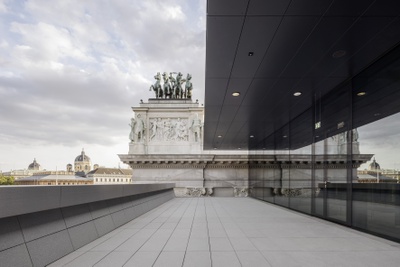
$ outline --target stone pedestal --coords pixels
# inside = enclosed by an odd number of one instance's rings
[[[147,154],[146,151],[146,145],[145,147],[144,143],[138,143],[130,142],[129,145],[129,154]]]
[[[198,103],[194,103],[188,99],[149,99],[149,103],[141,103],[139,107],[131,107],[135,115],[143,119],[145,129],[144,134],[143,143],[130,145],[129,154],[199,154],[202,152],[203,126],[203,107],[200,107]],[[139,144],[143,144],[144,148],[141,148]]]
[[[359,146],[359,142],[353,142],[352,145],[352,153],[355,154],[360,154]]]

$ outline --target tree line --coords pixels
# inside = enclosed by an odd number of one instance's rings
[[[13,176],[5,176],[1,174],[0,175],[0,185],[13,185],[15,180]]]

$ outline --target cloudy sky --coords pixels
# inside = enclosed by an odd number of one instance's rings
[[[25,169],[35,158],[46,170],[63,169],[84,149],[94,163],[110,167],[118,167],[119,159],[117,154],[125,154],[128,150],[129,122],[132,115],[131,106],[137,106],[141,99],[146,100],[153,96],[148,87],[155,82],[153,77],[157,72],[172,71],[193,74],[193,97],[203,103],[204,96],[206,0],[162,0],[140,1],[136,0],[90,1],[73,0],[65,1],[30,0],[24,1],[0,0],[0,170]]]

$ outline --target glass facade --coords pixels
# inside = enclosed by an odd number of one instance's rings
[[[327,93],[315,92],[310,101],[311,107],[295,118],[290,118],[290,109],[294,103],[290,103],[289,110],[290,123],[263,141],[264,145],[263,155],[265,163],[251,165],[249,177],[252,197],[349,226],[361,230],[400,242],[400,76],[400,47],[397,47],[354,77]]]

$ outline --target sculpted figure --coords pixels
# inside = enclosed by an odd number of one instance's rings
[[[201,131],[202,125],[201,121],[198,117],[198,114],[196,114],[196,116],[192,121],[191,127],[190,127],[194,135],[195,142],[199,142],[201,137]]]
[[[155,123],[156,131],[156,139],[159,141],[163,140],[163,128],[164,126],[162,121],[159,117]]]
[[[151,123],[150,121],[150,134],[149,141],[153,140],[153,139],[156,135],[156,121],[152,121]]]
[[[185,89],[185,98],[191,99],[192,97],[192,92],[193,86],[191,81],[190,81],[192,77],[190,74],[187,74]]]
[[[352,138],[351,142],[357,142],[359,137],[357,129],[356,128],[352,130]],[[350,137],[347,138],[350,139]],[[349,131],[348,134],[350,133]]]
[[[346,147],[347,139],[347,132],[342,132],[337,135],[337,143],[338,141],[337,152],[339,154],[346,154],[347,152],[347,145]]]
[[[339,133],[337,136],[339,137],[337,137],[338,139],[338,144],[341,145],[346,143],[346,132],[341,132],[343,133]]]
[[[179,117],[176,124],[177,132],[177,139],[180,141],[186,141],[188,136],[186,126],[186,122],[181,120]]]
[[[170,130],[169,139],[173,141],[175,141],[177,138],[177,124],[179,124],[175,121],[172,121],[171,123]]]
[[[132,142],[143,142],[144,140],[144,138],[145,126],[140,114],[139,113],[136,117],[136,121],[133,117],[131,121],[132,121],[131,127],[133,130],[133,138]]]
[[[171,84],[169,82],[169,78],[166,72],[164,72],[162,76],[163,76],[164,85],[163,86],[165,98],[171,98],[172,96],[172,91]]]
[[[173,76],[173,72],[170,72],[169,81],[170,81],[171,91],[172,96],[171,94],[172,99],[173,98],[176,98],[175,90],[176,88],[176,80]]]
[[[175,94],[176,98],[182,98],[183,96],[183,94],[182,83],[186,81],[185,79],[182,79],[182,75],[183,76],[181,72],[179,72],[176,77],[176,79]]]
[[[163,140],[165,141],[169,141],[170,139],[171,131],[171,127],[172,127],[170,118],[168,118],[168,119],[164,121],[163,132]]]
[[[134,142],[135,138],[134,130],[135,124],[136,122],[134,118],[131,118],[131,124],[128,125],[131,127],[130,135],[129,133],[129,138],[131,142]]]
[[[162,98],[163,96],[163,91],[161,87],[160,80],[161,80],[161,76],[159,72],[153,77],[157,80],[156,81],[155,84],[150,86],[150,87],[149,91],[153,90],[155,92],[156,96],[156,98]]]

